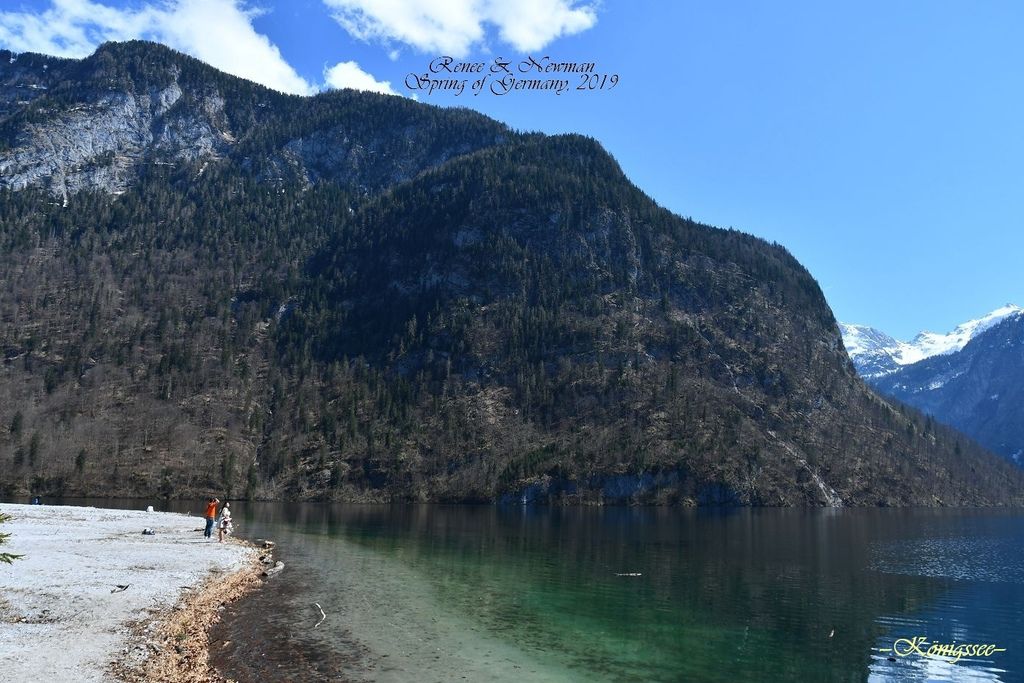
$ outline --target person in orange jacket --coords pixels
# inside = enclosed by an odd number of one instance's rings
[[[209,497],[205,513],[206,523],[204,534],[206,538],[212,539],[212,531],[217,515],[217,508],[220,501],[215,497]]]

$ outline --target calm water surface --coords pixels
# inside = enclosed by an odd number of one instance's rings
[[[226,620],[214,630],[215,663],[229,676],[244,680],[458,681],[1024,681],[1024,515],[1020,511],[878,510],[739,510],[717,513],[675,509],[234,504],[240,536],[273,538],[288,568],[255,596],[229,609]],[[957,661],[891,653],[896,639],[920,637],[939,643],[993,643],[1006,651]]]

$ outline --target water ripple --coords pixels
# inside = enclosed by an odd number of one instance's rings
[[[946,538],[927,538],[873,543],[869,556],[869,568],[885,573],[973,581],[1024,584],[1024,561],[1019,550],[1019,539],[1003,537],[989,538],[950,537]]]

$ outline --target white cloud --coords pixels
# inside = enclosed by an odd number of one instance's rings
[[[90,54],[103,41],[141,38],[156,41],[194,56],[226,72],[288,93],[309,94],[317,89],[304,79],[285,61],[277,47],[265,36],[255,30],[251,21],[259,13],[246,7],[241,0],[166,0],[143,5],[136,9],[113,7],[89,0],[52,0],[52,5],[43,12],[13,11],[0,12],[0,46],[18,52],[29,51],[60,56],[81,58]]]
[[[397,94],[392,88],[389,81],[378,81],[370,74],[366,72],[354,61],[348,61],[339,63],[324,71],[325,83],[327,87],[339,89],[348,88],[394,95]]]
[[[177,0],[174,10],[163,24],[160,41],[190,54],[228,73],[255,81],[284,92],[309,94],[315,91],[315,87],[298,75],[282,56],[278,48],[264,35],[257,32],[251,23],[256,13],[245,9],[235,0]]]
[[[83,57],[91,53],[99,42],[137,37],[153,23],[153,7],[139,10],[122,10],[109,7],[86,0],[53,0],[51,7],[40,13],[24,11],[12,11],[0,12],[0,45],[15,52],[30,51],[66,57]]]
[[[488,2],[490,19],[499,29],[499,35],[503,41],[523,52],[539,50],[553,40],[563,35],[572,35],[589,29],[597,22],[596,12],[592,6],[573,7],[575,3],[558,0],[518,0],[514,2]]]
[[[582,4],[574,0],[420,0],[323,0],[341,26],[353,36],[361,40],[396,41],[405,43],[425,52],[441,52],[457,57],[464,57],[474,45],[484,41],[487,25],[497,28],[500,40],[523,52],[538,50],[560,36],[574,34],[590,28],[596,23],[597,18],[594,4]]]

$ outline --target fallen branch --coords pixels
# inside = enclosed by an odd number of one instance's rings
[[[315,624],[314,628],[318,627],[326,619],[326,615],[320,604],[316,601],[315,604],[320,611],[322,616],[320,620]]]

